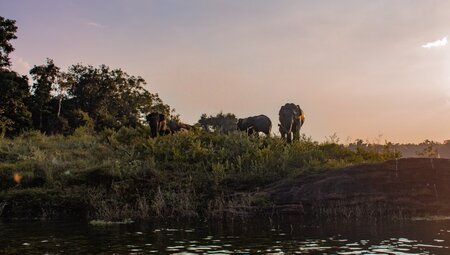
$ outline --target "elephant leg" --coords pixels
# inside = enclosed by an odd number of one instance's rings
[[[286,134],[287,138],[287,142],[290,143],[292,140],[291,132],[290,132]]]
[[[151,138],[155,138],[156,137],[158,133],[157,132],[156,127],[150,127],[150,134]]]
[[[300,139],[300,134],[299,130],[297,130],[293,132],[293,134],[294,140],[295,140],[299,141]]]
[[[295,140],[299,141],[300,139],[300,129],[301,123],[300,119],[296,119],[293,126],[293,130],[294,140]]]

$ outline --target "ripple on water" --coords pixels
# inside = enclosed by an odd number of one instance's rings
[[[358,251],[349,251],[339,252],[336,254],[343,255],[353,255],[366,254],[370,251],[366,250],[360,250]]]
[[[450,228],[434,228],[426,233],[421,233],[421,228],[408,232],[403,230],[380,235],[375,231],[365,235],[353,234],[339,229],[331,233],[323,231],[311,235],[307,232],[302,232],[300,236],[295,236],[296,233],[284,232],[280,229],[272,229],[277,232],[269,232],[270,228],[265,229],[265,232],[258,232],[254,236],[236,231],[231,234],[226,232],[217,234],[210,229],[176,228],[162,228],[150,229],[141,227],[134,229],[128,226],[127,228],[96,231],[92,233],[63,236],[45,231],[40,234],[15,238],[10,252],[1,254],[28,254],[38,250],[40,254],[70,254],[70,251],[82,254],[94,249],[97,253],[138,254],[158,254],[162,253],[179,254],[213,254],[217,255],[242,254],[328,254],[351,255],[376,254],[405,255],[440,254],[448,254],[449,236]],[[398,233],[403,233],[399,237]]]
[[[445,247],[439,245],[423,244],[417,244],[414,246],[418,247],[422,247],[433,248],[439,248],[441,249]]]
[[[210,254],[214,254],[218,255],[223,254],[231,254],[234,252],[227,250],[218,250],[214,251],[211,251],[207,253]]]

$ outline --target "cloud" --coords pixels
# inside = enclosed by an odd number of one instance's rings
[[[103,28],[104,26],[98,23],[94,22],[88,22],[84,24],[87,26],[97,28]]]
[[[431,42],[429,42],[421,46],[424,48],[430,49],[431,48],[437,48],[444,47],[448,42],[447,37],[446,37],[442,38],[442,39]]]
[[[31,68],[31,65],[26,61],[22,58],[13,54],[11,54],[12,71],[13,70],[14,70],[20,74],[24,75],[28,75]]]

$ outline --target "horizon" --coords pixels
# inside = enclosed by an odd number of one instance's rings
[[[342,143],[353,142],[357,139],[389,141],[396,143],[420,143],[427,139],[442,143],[449,138],[450,122],[443,117],[450,111],[450,78],[447,71],[450,66],[450,54],[448,43],[450,16],[450,1],[283,1],[248,1],[244,2],[222,1],[107,1],[63,1],[47,0],[38,2],[21,0],[14,1],[0,0],[0,6],[5,18],[16,20],[18,39],[11,41],[16,50],[11,54],[12,69],[24,75],[35,65],[41,65],[50,57],[63,70],[75,63],[97,66],[103,64],[115,68],[120,68],[131,75],[143,77],[147,81],[146,89],[157,94],[180,115],[181,120],[192,124],[197,122],[202,114],[214,115],[220,112],[235,114],[239,118],[264,114],[272,120],[272,132],[277,132],[278,110],[287,102],[299,104],[306,114],[306,121],[300,132],[321,142],[335,133]]]

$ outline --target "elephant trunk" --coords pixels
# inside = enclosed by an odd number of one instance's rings
[[[293,123],[294,122],[290,121],[287,123],[280,122],[282,123],[279,125],[281,129],[284,133],[290,133],[292,131],[292,127]]]

